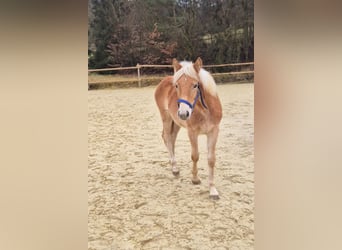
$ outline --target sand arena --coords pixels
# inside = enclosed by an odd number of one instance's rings
[[[216,153],[215,183],[221,198],[217,201],[210,200],[207,183],[208,171],[206,156],[206,136],[199,136],[199,177],[203,183],[194,186],[191,182],[191,148],[185,129],[180,130],[176,143],[176,157],[180,171],[180,178],[175,178],[172,173],[167,151],[161,138],[162,124],[153,96],[155,87],[120,89],[109,89],[89,91],[88,108],[88,136],[89,158],[88,183],[88,250],[144,249],[253,249],[254,239],[254,153],[253,149],[254,127],[254,84],[226,84],[218,86],[218,92],[222,103],[223,113]]]

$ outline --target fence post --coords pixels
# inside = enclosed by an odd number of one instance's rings
[[[140,66],[139,62],[136,66],[137,68],[138,79],[138,83],[139,89],[141,87],[141,83],[140,72]]]

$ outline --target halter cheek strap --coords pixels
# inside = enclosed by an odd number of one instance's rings
[[[191,109],[194,109],[195,106],[199,97],[200,97],[201,102],[203,106],[203,107],[207,109],[207,107],[204,102],[202,94],[200,89],[198,86],[198,90],[195,98],[193,104],[192,104],[186,100],[184,99],[179,99],[178,98],[177,103],[184,103],[188,105]]]
[[[198,86],[198,90],[201,102],[204,108],[208,109],[203,99],[203,96],[199,87]]]

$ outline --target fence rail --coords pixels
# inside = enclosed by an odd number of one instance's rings
[[[174,66],[170,65],[151,65],[137,64],[136,66],[126,67],[105,68],[103,69],[88,69],[88,73],[97,72],[113,71],[128,70],[133,70],[133,69],[137,70],[137,78],[139,87],[141,87],[141,81],[142,79],[141,74],[140,70],[143,68],[171,68]],[[227,64],[207,65],[203,65],[203,68],[216,68],[220,67],[237,66],[241,66],[254,65],[254,62],[248,62],[244,63],[233,63]],[[245,71],[226,72],[222,73],[212,73],[213,76],[217,75],[228,75],[249,74],[254,74],[254,70],[249,70]],[[153,79],[153,77],[144,77],[143,79]]]

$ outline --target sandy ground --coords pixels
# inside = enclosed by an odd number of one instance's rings
[[[162,124],[153,96],[155,87],[124,89],[112,89],[89,91],[88,139],[89,151],[88,192],[89,196],[88,207],[88,249],[102,250],[131,249],[253,249],[254,239],[254,155],[253,150],[254,122],[254,84],[229,84],[217,86],[223,107],[223,116],[216,153],[217,157],[215,177],[216,186],[220,194],[220,200],[214,201],[209,199],[208,184],[208,169],[206,159],[206,136],[199,136],[199,176],[203,183],[195,186],[191,182],[191,147],[185,129],[180,130],[176,144],[176,157],[180,171],[180,177],[176,178],[172,175],[167,152],[161,137]]]

